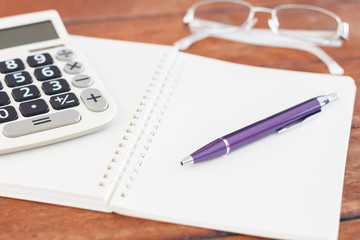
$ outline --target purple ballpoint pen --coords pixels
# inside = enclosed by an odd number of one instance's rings
[[[233,132],[217,139],[201,148],[188,156],[181,161],[181,165],[193,164],[208,160],[227,154],[232,150],[239,148],[249,143],[273,133],[283,132],[291,126],[295,125],[302,122],[309,117],[322,111],[322,107],[335,100],[339,97],[337,93],[332,93],[332,94],[316,97],[292,107],[276,114]]]

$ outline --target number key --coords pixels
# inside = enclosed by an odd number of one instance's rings
[[[12,59],[1,62],[0,63],[0,72],[3,73],[15,72],[16,71],[23,70],[25,67],[23,63],[20,59],[16,58],[18,59]]]
[[[68,83],[65,79],[59,79],[55,80],[47,81],[42,84],[42,88],[45,93],[45,94],[50,95],[54,94],[59,93],[70,91],[70,87]]]
[[[9,121],[16,120],[18,117],[17,113],[14,107],[12,106],[5,106],[7,107],[0,108],[0,123],[8,122]]]
[[[5,81],[8,87],[14,87],[29,84],[33,82],[32,79],[32,78],[28,72],[24,71],[22,72],[20,72],[11,74],[7,74],[5,77]]]
[[[2,91],[1,93],[0,91],[0,106],[6,105],[10,103],[10,101],[9,97],[6,92]]]
[[[29,85],[31,86],[27,86],[13,89],[12,91],[12,95],[16,102],[24,101],[40,97],[40,92],[36,86],[34,85]]]
[[[50,55],[51,54],[45,53],[41,53],[43,54],[38,54],[27,57],[27,61],[29,65],[29,66],[34,67],[42,66],[47,65],[53,64],[54,61]]]
[[[62,75],[58,67],[56,66],[50,66],[46,67],[40,68],[35,69],[34,74],[36,78],[40,81],[42,81],[57,78],[61,77]]]

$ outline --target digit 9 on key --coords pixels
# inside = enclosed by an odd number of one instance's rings
[[[27,63],[32,67],[37,67],[42,66],[49,65],[54,63],[53,59],[50,55],[49,53],[41,53],[43,54],[38,54],[27,57]]]

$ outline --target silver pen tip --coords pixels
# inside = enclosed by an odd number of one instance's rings
[[[180,163],[182,166],[192,164],[194,164],[194,160],[190,155],[188,156],[181,161]]]
[[[317,98],[320,103],[322,107],[328,104],[329,103],[334,101],[339,98],[339,95],[336,93],[332,93],[330,94],[321,96]]]
[[[339,95],[336,93],[332,93],[328,95],[327,94],[328,101],[331,102],[339,98]]]

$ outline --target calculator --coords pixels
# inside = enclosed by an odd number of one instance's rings
[[[65,140],[87,134],[105,127],[116,116],[116,107],[110,95],[81,50],[69,42],[68,34],[58,13],[53,10],[45,11],[15,16],[0,18],[0,154],[13,152],[41,146]]]

